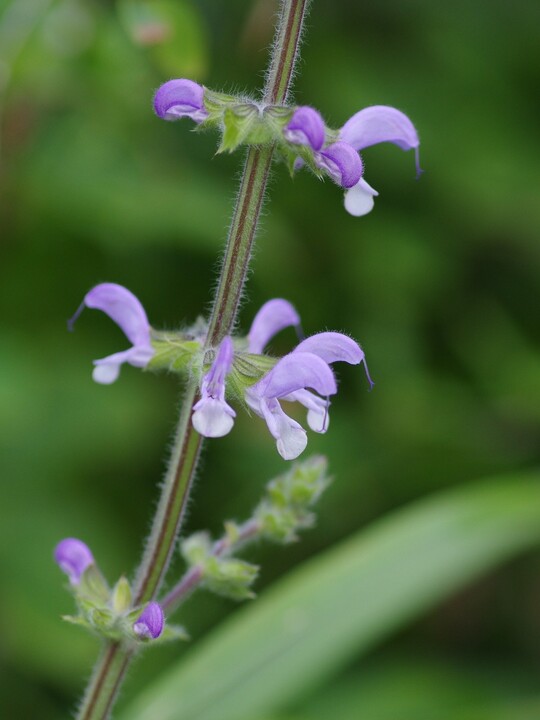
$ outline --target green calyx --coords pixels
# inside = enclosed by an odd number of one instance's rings
[[[222,139],[217,153],[232,152],[242,145],[255,145],[259,146],[283,142],[282,130],[291,119],[294,109],[286,107],[260,104],[249,99],[222,94],[205,88],[204,102],[208,117],[200,124],[198,129],[217,128],[222,131]]]
[[[111,590],[97,566],[93,563],[84,572],[78,584],[72,588],[78,608],[78,615],[63,615],[62,620],[81,627],[101,637],[122,643],[129,648],[149,641],[146,637],[138,635],[134,630],[134,626],[145,609],[145,605],[132,607],[132,589],[127,579],[123,575]],[[184,640],[189,639],[184,629],[178,626],[167,625],[159,637],[152,640],[152,644],[175,640]]]
[[[201,584],[213,593],[236,600],[250,599],[254,597],[251,587],[258,574],[259,568],[245,561],[232,557],[225,553],[217,554],[216,549],[208,533],[203,532],[192,535],[181,544],[181,551],[189,566],[198,568],[201,574]]]
[[[315,517],[311,509],[331,482],[331,478],[327,474],[327,460],[321,456],[315,456],[303,462],[294,465],[291,470],[271,481],[267,486],[265,496],[254,512],[254,516],[261,529],[261,535],[272,541],[282,543],[289,543],[297,540],[297,531],[311,527],[314,523]]]

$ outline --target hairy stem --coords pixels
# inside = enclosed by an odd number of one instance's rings
[[[158,591],[164,578],[180,528],[198,462],[202,440],[191,424],[192,408],[198,398],[197,386],[191,383],[186,390],[174,444],[163,485],[160,499],[142,561],[137,573],[135,587],[135,604],[142,604],[152,599]],[[206,347],[216,346],[233,329],[247,275],[252,248],[260,216],[273,154],[273,147],[254,148],[248,150],[228,237],[207,336]],[[297,59],[303,23],[310,0],[283,0],[275,36],[263,97],[266,103],[281,104],[286,102]],[[78,716],[78,720],[102,720],[108,716],[132,656],[116,643],[108,643],[97,663]]]
[[[119,643],[109,642],[103,650],[98,660],[93,674],[91,678],[77,716],[78,720],[92,720],[96,718],[104,718],[108,717],[131,658],[131,654],[123,648]]]

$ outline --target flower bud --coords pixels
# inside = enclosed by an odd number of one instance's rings
[[[133,626],[134,633],[142,640],[146,640],[157,639],[162,633],[164,625],[164,617],[163,612],[158,602],[152,601],[146,607]]]
[[[54,558],[61,570],[67,574],[72,585],[75,586],[79,585],[82,575],[89,566],[94,564],[94,558],[88,546],[80,540],[73,538],[66,538],[57,545],[54,552]]]

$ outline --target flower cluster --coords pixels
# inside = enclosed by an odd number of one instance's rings
[[[96,382],[108,384],[117,379],[122,363],[153,369],[164,367],[187,372],[198,377],[200,398],[194,406],[192,420],[194,428],[205,437],[222,437],[231,431],[236,414],[225,397],[235,397],[255,414],[264,419],[282,457],[288,460],[298,457],[307,446],[307,434],[303,427],[284,412],[280,401],[301,403],[307,410],[307,423],[312,430],[319,433],[327,432],[329,397],[337,392],[337,383],[330,365],[340,361],[355,365],[362,363],[371,387],[371,380],[362,348],[348,336],[335,332],[322,332],[302,340],[290,353],[279,359],[264,354],[265,347],[278,332],[288,327],[300,328],[300,318],[294,307],[285,299],[273,299],[262,306],[253,321],[247,337],[237,338],[226,336],[216,348],[205,348],[206,328],[199,325],[188,333],[162,334],[152,330],[141,304],[131,292],[119,285],[107,283],[95,287],[86,296],[70,326],[85,306],[102,310],[119,325],[133,345],[129,349],[95,361],[94,378]]]
[[[188,116],[201,127],[218,127],[223,135],[220,151],[232,151],[241,144],[253,144],[276,143],[278,150],[294,172],[306,164],[319,176],[326,175],[345,190],[345,208],[352,216],[366,215],[374,206],[374,197],[379,194],[363,179],[364,167],[358,151],[382,142],[390,142],[405,150],[415,149],[417,176],[421,173],[419,162],[419,139],[413,124],[405,114],[395,108],[381,105],[368,107],[357,112],[338,130],[328,129],[318,111],[308,106],[292,108],[267,105],[250,100],[216,93],[190,80],[176,79],[167,82],[157,90],[154,100],[154,110],[159,117],[166,120],[175,120]]]
[[[66,538],[59,542],[54,551],[54,558],[62,571],[67,574],[80,611],[78,616],[65,616],[66,620],[91,629],[106,637],[116,640],[145,641],[158,639],[163,633],[165,621],[162,608],[155,600],[142,607],[131,607],[131,589],[126,579],[122,577],[111,591],[95,562],[92,552],[84,542],[75,538]]]

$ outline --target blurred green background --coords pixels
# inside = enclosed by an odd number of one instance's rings
[[[156,86],[172,77],[190,77],[218,90],[252,92],[261,85],[276,4],[270,0],[198,1],[0,0],[0,134],[2,338],[0,356],[0,442],[2,462],[0,512],[0,707],[5,718],[62,718],[71,712],[98,650],[96,641],[58,619],[73,606],[51,552],[59,538],[75,535],[87,541],[110,579],[135,568],[149,523],[179,403],[175,377],[144,375],[127,366],[114,386],[97,386],[91,380],[91,360],[124,348],[126,339],[103,314],[86,311],[71,336],[64,325],[90,287],[102,281],[120,282],[139,296],[156,328],[175,328],[208,309],[241,163],[241,155],[215,156],[216,136],[190,134],[190,123],[163,123],[152,116],[151,99]],[[309,449],[327,454],[336,481],[320,506],[318,526],[292,548],[258,547],[249,556],[263,567],[257,591],[302,562],[395,508],[451,486],[465,485],[485,476],[535,469],[540,455],[540,365],[538,309],[540,195],[538,3],[533,0],[378,1],[316,0],[310,14],[294,102],[315,105],[334,128],[367,104],[390,104],[407,112],[420,132],[423,178],[415,183],[413,157],[388,144],[364,152],[367,180],[381,193],[371,215],[356,220],[345,213],[340,189],[302,172],[291,181],[284,166],[275,167],[241,319],[246,330],[258,306],[271,297],[287,297],[299,308],[307,334],[325,329],[346,330],[363,344],[377,386],[370,395],[361,371],[340,366],[340,392],[333,404],[331,430],[326,436],[310,435]],[[425,720],[441,717],[441,706],[461,720],[470,704],[493,708],[481,718],[526,718],[540,718],[540,553],[531,551],[477,581],[339,673],[316,695],[306,697],[277,720],[362,717],[366,720]],[[244,518],[259,498],[264,481],[284,468],[263,422],[240,414],[232,434],[207,445],[185,532],[207,527],[217,534],[224,518]],[[181,618],[195,641],[240,607],[201,593],[189,602]],[[182,645],[150,652],[132,671],[122,702],[187,650]],[[273,348],[286,352],[295,338],[285,332]]]

